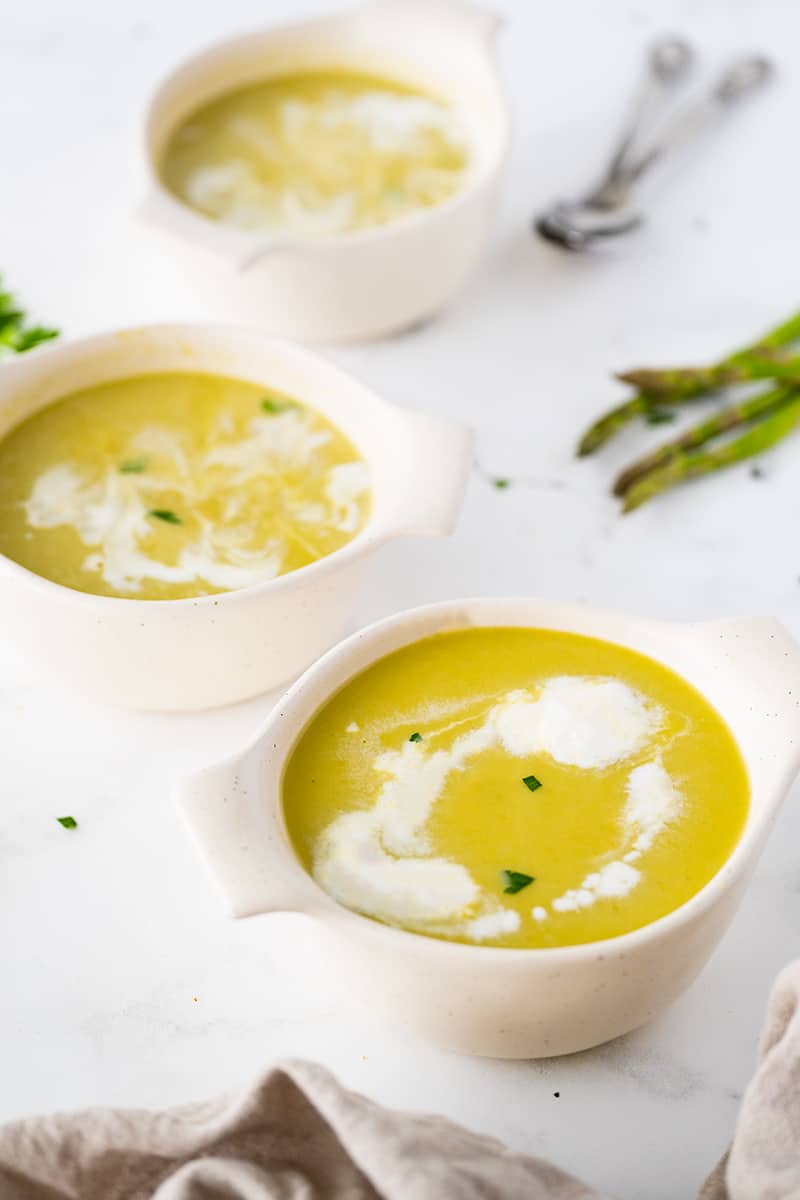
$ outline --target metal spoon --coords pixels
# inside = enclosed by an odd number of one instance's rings
[[[692,49],[685,40],[672,36],[666,36],[659,39],[649,50],[644,76],[636,92],[621,134],[602,179],[581,199],[570,202],[558,202],[535,223],[536,230],[543,236],[574,249],[581,248],[591,235],[583,233],[584,227],[595,230],[594,236],[601,236],[605,225],[609,224],[613,232],[623,232],[638,225],[639,218],[635,214],[627,218],[623,229],[620,225],[619,211],[627,200],[629,188],[625,185],[623,175],[625,162],[632,153],[644,130],[665,101],[669,91],[689,73],[693,58]]]
[[[660,39],[652,46],[648,55],[646,72],[630,109],[622,134],[601,182],[583,200],[584,204],[602,209],[619,207],[619,178],[626,162],[633,153],[637,143],[657,112],[664,104],[671,89],[686,78],[690,72],[694,56],[690,45],[680,38],[669,36]]]
[[[643,173],[669,150],[706,125],[714,116],[763,84],[772,74],[772,64],[765,57],[751,56],[736,61],[725,70],[709,94],[678,113],[644,149],[637,150],[637,144],[656,102],[665,98],[665,86],[675,82],[686,73],[690,59],[689,47],[675,39],[668,39],[654,46],[649,58],[649,68],[644,90],[633,119],[615,151],[601,183],[578,201],[558,203],[536,220],[534,228],[543,237],[569,249],[582,250],[596,240],[626,233],[641,224],[643,215],[629,206],[633,187]],[[669,49],[670,45],[683,48],[683,56]]]

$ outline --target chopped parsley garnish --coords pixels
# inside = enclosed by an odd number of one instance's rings
[[[291,401],[277,400],[270,397],[264,397],[261,401],[261,407],[264,412],[274,416],[296,406]]]
[[[507,885],[504,889],[504,893],[514,895],[535,881],[535,877],[524,873],[508,869],[504,869],[503,874]]]
[[[119,468],[120,473],[125,474],[134,474],[143,473],[146,469],[146,463],[144,459],[135,459],[133,460],[127,460],[120,463]]]
[[[659,425],[673,422],[676,418],[676,413],[672,409],[661,407],[650,407],[645,410],[645,419],[648,425]]]
[[[527,788],[532,792],[533,792],[543,786],[540,780],[534,775],[530,775],[525,777],[524,777],[522,781]]]
[[[59,824],[66,829],[73,829],[77,828],[78,823],[74,817],[70,816],[65,816],[56,818]]]
[[[5,337],[8,330],[16,329],[24,317],[24,313],[20,310],[14,307],[14,298],[8,293],[0,293],[0,333]]]
[[[494,487],[499,490],[503,490],[508,489],[511,485],[511,480],[507,478],[494,478],[492,482]]]
[[[173,525],[178,525],[182,524],[182,520],[178,514],[171,510],[161,509],[150,510],[148,515],[152,517]]]
[[[409,738],[409,742],[416,743],[421,742],[423,739],[421,732],[413,732]]]
[[[23,353],[47,341],[55,339],[59,336],[59,330],[38,326],[28,328],[18,328],[10,344],[16,353]]]
[[[0,357],[4,353],[23,353],[32,349],[42,343],[58,336],[57,330],[35,325],[27,325],[27,315],[22,308],[18,306],[13,295],[6,291],[0,291]]]

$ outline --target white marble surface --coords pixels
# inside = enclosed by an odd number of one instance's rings
[[[623,521],[604,490],[615,466],[633,451],[632,438],[589,463],[571,457],[577,429],[616,394],[608,371],[632,362],[707,357],[758,331],[797,305],[795,116],[800,106],[800,10],[786,0],[605,0],[551,4],[503,0],[508,20],[499,48],[517,118],[517,140],[500,229],[482,279],[459,304],[429,328],[382,345],[336,350],[332,357],[396,401],[466,418],[478,429],[481,468],[517,480],[500,493],[476,470],[458,535],[446,543],[420,541],[387,551],[353,624],[408,604],[465,593],[536,592],[681,619],[757,611],[774,612],[800,635],[797,467],[800,439],[764,461],[765,478],[753,481],[746,467],[679,493]],[[0,630],[0,1119],[56,1107],[101,1103],[163,1105],[238,1084],[284,1054],[311,1056],[333,1067],[344,1081],[389,1104],[435,1110],[570,1168],[621,1200],[671,1200],[691,1194],[727,1140],[751,1065],[765,998],[776,970],[797,952],[800,905],[797,794],[790,798],[734,927],[698,983],[661,1020],[615,1044],[565,1060],[536,1063],[475,1061],[443,1055],[353,1013],[340,995],[318,985],[301,918],[275,917],[234,924],[225,919],[174,813],[169,787],[179,774],[233,750],[257,725],[269,702],[192,717],[139,716],[103,710],[40,682],[16,651],[13,628]],[[137,0],[136,5],[86,0],[28,0],[4,11],[0,33],[1,266],[35,313],[74,334],[127,321],[203,314],[204,298],[169,299],[155,274],[146,290],[130,285],[126,216],[137,188],[135,124],[148,90],[177,57],[222,35],[327,6],[308,0]],[[602,151],[647,38],[667,28],[695,36],[711,67],[732,52],[756,47],[775,52],[782,70],[771,92],[690,150],[647,187],[653,215],[646,231],[593,260],[566,257],[527,236],[530,209],[581,182]],[[54,819],[73,812],[81,829],[69,834]]]

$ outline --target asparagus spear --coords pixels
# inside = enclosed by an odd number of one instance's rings
[[[641,392],[628,401],[611,409],[589,427],[582,437],[578,445],[577,454],[581,457],[589,455],[612,438],[627,424],[638,416],[644,414],[649,406],[647,398]]]
[[[715,367],[692,369],[693,382],[687,381],[688,370],[672,372],[678,378],[672,391],[659,391],[668,372],[643,370],[619,374],[617,378],[628,380],[635,376],[645,382],[648,375],[656,376],[653,389],[644,388],[628,401],[610,410],[587,430],[578,446],[578,456],[585,456],[593,452],[610,439],[631,420],[638,416],[646,417],[649,411],[663,410],[664,406],[676,406],[734,383],[753,381],[759,379],[780,379],[800,386],[800,356],[793,356],[782,361],[754,358],[744,361],[737,367],[725,367],[725,375]],[[702,374],[708,386],[701,386],[699,381]]]
[[[713,449],[694,448],[680,451],[664,466],[642,476],[626,490],[624,497],[623,512],[629,512],[643,504],[659,493],[680,482],[710,473],[751,457],[773,446],[800,424],[800,397],[795,398],[781,405],[740,436]]]
[[[741,355],[735,362],[730,360],[707,367],[667,369],[636,369],[617,373],[616,378],[646,393],[653,403],[675,404],[740,383],[763,379],[781,379],[800,384],[800,357],[793,355],[784,357],[762,353],[758,355],[753,354]]]
[[[781,361],[775,352],[800,338],[800,311],[781,324],[769,331],[756,342],[740,349],[711,366],[695,368],[642,369],[618,373],[618,378],[651,393],[661,395],[677,392],[687,397],[700,394],[752,378],[769,377],[768,363]]]
[[[797,392],[789,387],[781,386],[728,406],[705,421],[693,427],[680,436],[634,462],[618,476],[613,486],[613,494],[622,498],[634,483],[650,472],[662,468],[683,452],[703,445],[714,437],[749,423],[769,413],[797,397]]]
[[[628,423],[655,405],[679,404],[744,378],[754,378],[753,374],[742,374],[748,366],[751,371],[756,371],[756,364],[773,361],[773,376],[778,362],[774,352],[800,338],[800,311],[750,345],[739,350],[711,367],[647,372],[648,390],[640,390],[634,397],[606,413],[585,432],[578,446],[578,455],[584,456],[594,452]],[[643,377],[644,372],[624,372],[622,377]],[[676,390],[667,391],[664,376],[669,377]]]
[[[715,367],[694,369],[692,384],[684,378],[683,382],[677,381],[672,391],[660,391],[661,381],[668,373],[664,371],[648,372],[644,370],[617,375],[622,380],[635,375],[644,381],[648,374],[658,377],[653,390],[643,389],[626,402],[609,410],[586,431],[578,445],[578,455],[582,457],[593,453],[637,416],[646,417],[650,411],[664,411],[665,406],[676,406],[734,383],[766,379],[780,379],[800,386],[800,356],[793,356],[783,361],[751,359],[736,368],[725,367],[725,378]],[[702,373],[708,386],[701,386],[699,382]],[[676,376],[688,373],[677,371]]]

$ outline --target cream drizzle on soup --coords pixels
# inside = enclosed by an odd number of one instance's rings
[[[565,945],[615,936],[662,916],[694,894],[726,860],[741,830],[748,807],[748,782],[742,758],[723,720],[691,686],[661,665],[618,645],[544,629],[470,629],[432,637],[393,653],[352,680],[317,714],[298,741],[285,772],[283,794],[288,831],[303,863],[324,890],[345,907],[406,930],[467,942],[514,946]]]
[[[222,95],[192,113],[171,134],[161,160],[161,174],[168,188],[183,202],[208,217],[244,230],[281,231],[308,236],[338,235],[392,222],[448,200],[462,184],[469,157],[466,130],[457,110],[437,98],[393,82],[353,72],[322,70],[275,77]]]
[[[187,598],[251,586],[310,563],[343,546],[360,531],[368,514],[370,492],[367,466],[344,435],[317,412],[291,398],[251,383],[215,376],[174,372],[117,380],[71,394],[39,411],[0,441],[0,551],[40,575],[73,588],[97,594],[144,599]]]

